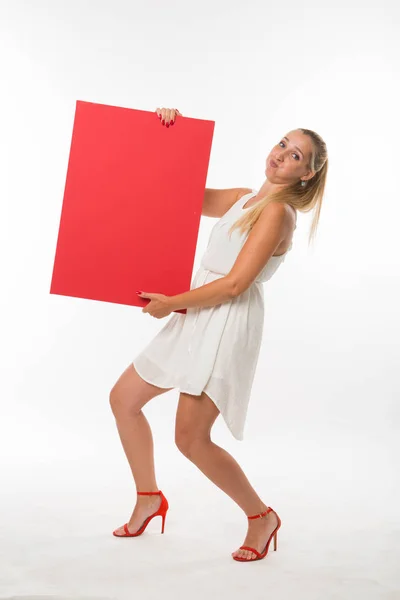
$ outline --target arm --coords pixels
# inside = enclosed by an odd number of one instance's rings
[[[288,225],[287,212],[284,205],[271,203],[263,211],[250,233],[230,272],[224,277],[200,287],[178,295],[169,297],[169,302],[173,310],[192,307],[207,307],[217,305],[235,298],[248,289],[280,244],[284,238],[286,229]]]
[[[201,307],[208,307],[217,305],[230,300],[234,297],[234,287],[231,281],[225,277],[221,278],[190,291],[178,295],[172,296],[168,298],[172,311],[179,310],[184,308]]]
[[[233,205],[243,195],[252,191],[250,188],[236,188],[220,189],[206,188],[205,190],[202,208],[202,215],[208,217],[221,218]]]
[[[239,295],[249,288],[284,239],[290,222],[285,205],[273,202],[265,207],[257,221],[250,232],[244,245],[227,277],[232,282],[235,292],[235,296]]]

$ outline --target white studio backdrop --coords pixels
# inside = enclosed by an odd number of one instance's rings
[[[109,390],[130,361],[167,322],[143,314],[139,308],[50,295],[49,291],[59,225],[76,99],[145,110],[177,106],[184,116],[216,120],[207,187],[260,187],[264,180],[265,159],[273,146],[290,130],[300,126],[316,130],[327,142],[330,166],[316,242],[308,246],[312,214],[299,214],[292,252],[264,289],[266,302],[264,335],[243,442],[235,441],[219,417],[212,438],[237,458],[256,487],[298,518],[298,505],[318,510],[322,500],[329,506],[326,529],[334,532],[338,518],[360,529],[379,503],[379,524],[399,533],[397,457],[399,426],[400,255],[398,237],[400,223],[398,172],[400,128],[399,123],[400,7],[396,2],[227,2],[183,2],[12,0],[0,2],[0,142],[1,368],[0,443],[5,524],[10,521],[10,532],[18,533],[19,508],[29,491],[39,506],[50,493],[49,484],[80,483],[79,491],[70,489],[68,497],[90,509],[92,485],[100,485],[111,516],[105,525],[97,520],[97,535],[104,535],[122,523],[131,509],[132,481],[109,404]],[[175,390],[152,400],[144,409],[153,431],[160,489],[182,489],[195,500],[200,489],[208,492],[208,510],[216,523],[230,503],[174,447],[174,421],[179,392]],[[193,274],[197,270],[215,219],[202,217]],[[4,594],[26,593],[25,584],[9,575],[0,591]],[[348,597],[381,598],[373,589],[356,586]],[[321,590],[309,588],[307,598],[321,598]],[[99,495],[96,510],[107,511]],[[390,589],[391,572],[383,571]],[[60,512],[74,512],[68,503]]]

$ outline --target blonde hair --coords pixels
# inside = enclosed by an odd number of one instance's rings
[[[233,224],[229,231],[229,235],[238,227],[241,234],[251,230],[265,207],[271,202],[286,203],[290,205],[301,212],[308,212],[315,208],[314,216],[311,227],[309,239],[309,244],[315,236],[320,214],[325,187],[328,169],[328,163],[327,148],[323,139],[315,132],[311,130],[302,128],[296,129],[312,139],[313,150],[309,167],[311,170],[316,172],[314,176],[308,180],[305,186],[301,186],[301,180],[289,185],[284,188],[261,199]]]

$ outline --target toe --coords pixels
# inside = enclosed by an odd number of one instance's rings
[[[232,557],[235,557],[240,558],[246,560],[251,560],[257,557],[255,553],[248,550],[240,549],[238,550],[237,550],[232,553]]]
[[[126,535],[125,531],[124,526],[121,526],[114,531],[115,535],[120,536],[124,536]]]

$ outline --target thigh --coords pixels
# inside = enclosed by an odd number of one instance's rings
[[[160,388],[145,381],[137,372],[133,364],[130,364],[119,378],[113,387],[110,394],[110,402],[113,409],[122,408],[139,412],[145,404],[153,398],[174,388]]]
[[[219,410],[209,396],[203,391],[200,397],[185,393],[180,393],[176,416],[175,429],[175,440],[177,444],[186,440],[205,439],[209,439],[212,426],[220,413]]]

